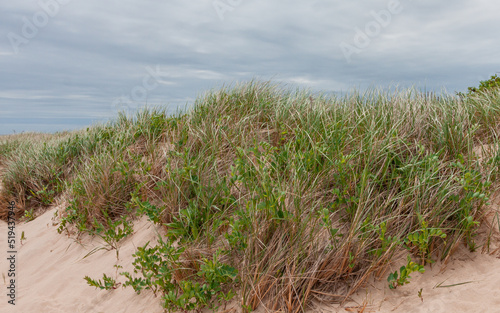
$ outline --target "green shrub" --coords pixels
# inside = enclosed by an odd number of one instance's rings
[[[500,78],[497,73],[488,80],[481,81],[479,87],[470,87],[468,88],[469,94],[477,93],[486,91],[495,90],[500,87]]]

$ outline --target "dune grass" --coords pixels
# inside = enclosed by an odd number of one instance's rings
[[[369,277],[384,273],[395,256],[403,252],[411,257],[405,269],[422,271],[425,264],[448,257],[459,244],[465,244],[473,251],[483,244],[475,239],[490,192],[497,188],[500,160],[500,95],[498,91],[477,93],[463,98],[448,96],[431,99],[413,89],[391,94],[374,91],[337,98],[319,96],[303,91],[290,91],[272,83],[251,82],[209,92],[198,99],[189,113],[168,116],[163,109],[145,110],[132,117],[121,115],[113,122],[76,132],[54,135],[42,140],[35,138],[10,138],[0,143],[0,157],[5,167],[3,198],[18,200],[20,216],[30,207],[51,205],[63,193],[69,202],[60,222],[60,232],[72,227],[118,241],[126,235],[124,231],[137,215],[146,215],[166,232],[158,245],[141,247],[135,255],[136,272],[120,275],[138,292],[148,288],[162,296],[162,305],[168,310],[186,310],[218,306],[236,294],[243,309],[250,311],[262,305],[271,310],[302,312],[314,301],[343,301],[364,284]],[[395,287],[408,281],[401,274],[388,282]]]

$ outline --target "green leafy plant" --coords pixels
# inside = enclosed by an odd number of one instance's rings
[[[22,245],[23,241],[26,241],[27,239],[26,235],[25,237],[25,233],[26,232],[22,231],[20,241]]]
[[[86,217],[84,213],[80,211],[75,208],[75,204],[70,200],[70,204],[65,210],[66,215],[61,218],[57,230],[60,235],[65,230],[69,235],[69,226],[73,224],[77,227],[77,229],[81,232],[87,231],[88,229],[86,225]]]
[[[84,278],[87,282],[88,285],[94,287],[98,288],[102,290],[108,290],[115,289],[119,286],[118,285],[114,278],[110,277],[105,274],[103,274],[103,280],[101,281],[100,279],[98,280],[91,279],[89,276],[85,276]]]
[[[198,270],[194,268],[185,268],[180,259],[184,249],[174,247],[160,238],[157,246],[147,248],[149,243],[138,249],[134,256],[134,274],[142,274],[135,277],[128,272],[119,273],[127,278],[124,287],[131,286],[139,294],[144,289],[152,290],[155,294],[162,293],[163,307],[170,311],[181,309],[185,311],[202,309],[207,306],[215,307],[218,303],[229,300],[234,296],[234,292],[231,288],[227,289],[226,285],[231,283],[237,278],[237,270],[230,266],[219,261],[220,252],[215,253],[212,259],[202,259]],[[192,271],[197,274],[179,279],[179,274],[175,273],[180,270]]]
[[[132,196],[131,203],[137,205],[137,216],[146,215],[150,221],[156,224],[161,224],[161,214],[162,210],[154,205],[153,205],[148,201],[140,201],[138,197],[136,196]]]
[[[29,190],[32,196],[28,196],[27,200],[31,200],[33,198],[31,197],[36,198],[40,200],[40,201],[43,205],[47,205],[51,204],[54,198],[55,192],[55,191],[44,185],[43,189],[39,190],[35,192],[33,190]]]
[[[224,285],[235,280],[237,276],[237,270],[229,265],[223,264],[218,260],[219,252],[214,255],[212,260],[207,259],[203,259],[197,276],[201,277],[203,282],[199,282],[195,280],[184,280],[179,282],[178,289],[170,291],[163,296],[164,301],[164,307],[170,310],[180,309],[187,311],[195,309],[199,310],[205,306],[209,306],[215,310],[218,303],[231,300],[235,294],[233,290],[223,291]],[[215,295],[216,299],[212,300]]]
[[[143,247],[139,247],[134,255],[135,259],[133,263],[134,269],[134,273],[141,275],[134,277],[128,272],[119,273],[127,278],[124,287],[131,286],[138,295],[143,289],[152,290],[156,295],[159,290],[163,292],[175,289],[175,285],[173,281],[173,271],[176,266],[181,266],[178,261],[181,254],[185,248],[176,248],[160,239],[159,237],[159,244],[148,249],[149,241]]]
[[[426,272],[424,266],[415,263],[411,261],[411,257],[409,255],[407,258],[407,264],[399,269],[399,275],[397,270],[393,273],[390,273],[387,279],[389,283],[389,288],[394,289],[398,287],[398,286],[402,286],[409,283],[411,278],[410,274],[414,272],[418,272],[422,273]]]
[[[31,210],[25,210],[24,214],[23,218],[24,217],[27,222],[34,220],[36,216],[35,215],[34,209],[29,209]]]
[[[102,223],[98,223],[95,219],[93,225],[94,229],[93,233],[102,238],[108,245],[112,249],[116,249],[116,255],[118,260],[119,254],[118,242],[129,235],[133,233],[133,223],[130,221],[128,221],[126,216],[121,216],[123,217],[113,222],[108,216],[107,222],[105,227]]]
[[[234,295],[232,288],[226,293],[222,293],[224,285],[228,283],[233,282],[237,279],[238,271],[233,267],[223,263],[221,263],[219,259],[220,255],[220,251],[218,251],[214,254],[212,259],[203,259],[201,263],[200,270],[197,275],[203,278],[206,283],[205,285],[205,289],[210,297],[216,295],[218,299],[227,301],[231,299]]]
[[[435,237],[445,239],[447,236],[442,230],[434,228],[428,228],[428,223],[422,219],[422,218],[419,214],[419,218],[421,225],[420,229],[409,234],[408,235],[404,242],[408,246],[414,246],[418,249],[422,264],[429,263],[433,263],[433,261],[430,257],[430,246],[431,240]]]
[[[482,91],[495,89],[500,88],[500,77],[496,74],[492,76],[491,77],[491,78],[487,80],[481,81],[479,87],[470,87],[468,88],[469,94],[481,92]]]
[[[461,231],[465,234],[465,240],[467,245],[471,251],[475,251],[476,245],[474,239],[476,230],[479,223],[475,217],[475,212],[483,206],[489,199],[491,181],[484,179],[479,170],[472,169],[467,167],[466,162],[463,155],[459,155],[457,161],[452,163],[451,166],[458,169],[460,171],[456,181],[460,184],[465,196],[459,197],[455,195],[450,197],[451,200],[457,202],[460,208],[457,212],[457,215],[460,222]]]
[[[248,243],[248,239],[245,234],[251,227],[251,221],[247,211],[243,210],[236,211],[236,216],[230,219],[229,223],[231,230],[223,235],[227,239],[229,244],[232,249],[240,251],[244,251],[247,247]]]
[[[401,244],[401,241],[395,236],[388,236],[386,235],[387,229],[387,224],[386,222],[382,222],[377,228],[377,229],[379,233],[379,239],[381,243],[381,246],[375,250],[375,256],[376,254],[379,258],[380,257],[384,254],[390,249],[394,250],[395,248]]]

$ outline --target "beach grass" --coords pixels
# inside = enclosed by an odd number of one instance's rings
[[[490,193],[497,189],[500,161],[500,94],[497,90],[476,92],[470,95],[431,97],[412,89],[395,92],[372,90],[362,94],[355,92],[340,97],[320,95],[301,90],[290,90],[270,82],[253,81],[210,91],[198,98],[189,112],[169,116],[163,108],[145,109],[133,116],[121,114],[112,122],[78,131],[50,135],[25,134],[0,138],[0,163],[4,168],[2,198],[17,201],[19,217],[30,209],[47,207],[63,197],[68,205],[60,215],[60,232],[76,229],[80,233],[100,234],[115,243],[127,235],[124,231],[137,216],[145,215],[165,231],[158,245],[139,248],[136,254],[136,273],[122,273],[125,284],[137,290],[150,289],[162,296],[161,304],[168,310],[184,310],[218,306],[235,296],[244,310],[251,311],[262,305],[273,311],[302,312],[314,301],[344,301],[372,277],[384,274],[396,257],[402,254],[410,257],[405,270],[423,270],[425,265],[447,258],[458,245],[465,245],[472,251],[486,247],[476,237]],[[393,288],[409,282],[401,277],[389,276]],[[1,207],[0,217],[6,217],[5,206]]]

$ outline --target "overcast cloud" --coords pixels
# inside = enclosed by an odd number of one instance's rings
[[[114,116],[119,109],[133,110],[143,105],[167,105],[172,111],[191,103],[204,91],[237,81],[256,79],[272,80],[317,91],[336,92],[375,87],[408,86],[437,91],[459,92],[500,71],[500,38],[498,34],[500,2],[481,0],[436,1],[384,0],[339,1],[201,0],[197,1],[107,0],[0,0],[0,134],[25,131],[54,131],[84,127],[95,121],[102,121]]]

